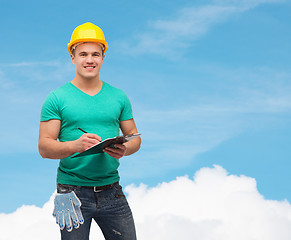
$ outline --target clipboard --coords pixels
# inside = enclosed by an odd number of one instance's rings
[[[104,153],[103,150],[104,148],[109,147],[115,144],[121,144],[129,141],[141,135],[142,134],[137,133],[135,134],[130,134],[122,136],[118,136],[113,138],[109,138],[100,142],[97,144],[88,149],[81,153],[79,153],[71,157],[72,158],[80,157],[90,155],[102,153]]]

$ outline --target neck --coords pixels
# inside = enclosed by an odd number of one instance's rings
[[[72,81],[73,84],[77,86],[77,85],[81,87],[88,88],[93,88],[99,85],[100,85],[101,80],[99,79],[99,75],[93,78],[84,78],[81,76],[77,74],[76,74],[73,80]]]
[[[98,93],[101,89],[103,84],[99,77],[97,78],[87,79],[81,78],[76,75],[74,79],[71,82],[71,83],[84,92],[90,95],[94,95]]]

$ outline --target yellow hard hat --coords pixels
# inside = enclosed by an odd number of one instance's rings
[[[75,28],[72,34],[71,39],[69,44],[68,42],[68,50],[72,55],[72,48],[75,44],[85,42],[93,42],[100,43],[104,45],[104,54],[108,48],[108,45],[105,39],[103,32],[99,27],[92,23],[88,22],[87,22]]]

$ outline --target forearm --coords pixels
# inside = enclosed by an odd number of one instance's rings
[[[141,142],[141,138],[140,137],[136,137],[138,138],[135,138],[123,144],[126,146],[125,156],[131,155],[132,154],[136,152],[140,149]]]
[[[68,157],[72,155],[77,152],[76,149],[74,142],[76,141],[60,142],[59,141],[52,139],[48,138],[44,138],[39,141],[39,151],[40,155],[44,158],[55,159],[59,159]]]

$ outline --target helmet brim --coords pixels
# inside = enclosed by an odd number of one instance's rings
[[[87,39],[83,38],[85,39],[79,39],[75,41],[68,43],[68,50],[71,55],[72,53],[72,48],[75,44],[80,43],[91,42],[100,43],[104,45],[104,49],[103,53],[105,53],[107,51],[108,47],[108,43],[104,40],[98,39],[98,40],[91,38],[85,38]]]

